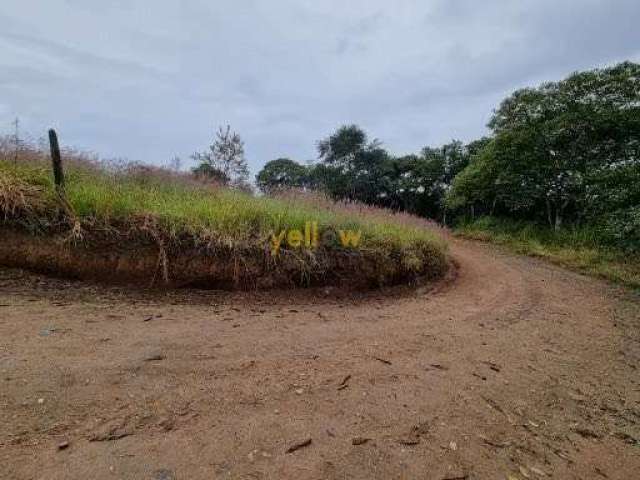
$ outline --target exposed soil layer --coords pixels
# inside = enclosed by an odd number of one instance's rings
[[[237,252],[218,249],[213,252],[204,248],[189,247],[186,241],[184,245],[160,246],[155,242],[110,235],[88,241],[70,241],[70,232],[54,235],[33,235],[16,229],[0,228],[0,265],[20,268],[70,278],[141,287],[161,287],[166,288],[195,287],[206,289],[240,290],[269,289],[286,286],[337,286],[357,290],[415,282],[424,283],[444,277],[448,267],[446,255],[435,248],[429,254],[420,256],[420,269],[414,272],[403,267],[402,256],[398,258],[381,256],[377,253],[349,249],[327,252],[319,251],[282,252],[276,259],[265,250],[255,248]]]
[[[352,295],[333,288],[265,293],[172,291],[154,293],[50,279],[18,270],[0,270],[0,478],[7,479],[310,479],[633,479],[640,470],[640,300],[632,292],[531,259],[500,253],[493,248],[454,239],[451,252],[459,267],[457,279],[431,291],[400,289]]]

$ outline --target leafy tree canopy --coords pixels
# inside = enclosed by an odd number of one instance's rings
[[[626,62],[614,67],[576,73],[561,81],[546,83],[537,88],[528,88],[517,91],[502,102],[489,123],[494,135],[491,147],[484,155],[477,155],[478,160],[455,186],[451,203],[459,205],[463,197],[471,204],[480,204],[487,210],[486,195],[470,197],[469,182],[473,183],[472,176],[479,175],[487,188],[487,181],[491,174],[494,191],[491,198],[507,211],[533,217],[543,211],[549,223],[559,228],[565,220],[576,221],[584,217],[589,199],[588,193],[602,176],[613,169],[626,168],[640,159],[640,65]]]
[[[306,186],[309,182],[309,171],[306,167],[288,158],[280,158],[266,163],[262,170],[256,175],[256,182],[261,191],[266,193],[285,188],[300,188]]]

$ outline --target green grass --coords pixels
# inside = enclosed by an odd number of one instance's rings
[[[255,196],[235,190],[202,185],[183,175],[178,175],[157,169],[138,169],[113,171],[98,167],[71,164],[66,167],[66,199],[82,229],[103,231],[135,229],[151,221],[156,232],[168,244],[179,246],[183,243],[237,251],[264,251],[272,235],[283,230],[304,229],[306,222],[317,222],[320,230],[360,230],[362,237],[359,251],[385,258],[391,256],[403,263],[405,269],[419,271],[426,260],[436,257],[445,258],[447,246],[443,238],[423,224],[406,221],[405,216],[360,206],[334,204],[313,196],[293,196],[286,198],[271,198]],[[9,161],[0,160],[0,214],[3,208],[2,198],[10,197],[10,189],[37,189],[28,199],[33,205],[22,209],[13,220],[5,207],[5,223],[38,225],[42,234],[42,225],[51,226],[61,213],[48,164],[35,162],[21,162],[16,165]],[[325,251],[340,247],[326,246]]]
[[[187,234],[219,237],[234,242],[241,242],[251,238],[263,238],[284,229],[303,229],[306,221],[318,221],[320,228],[362,229],[365,245],[380,242],[390,242],[403,247],[417,241],[435,242],[443,246],[443,242],[432,232],[426,229],[398,224],[391,220],[381,221],[344,212],[327,210],[323,205],[314,206],[313,201],[305,202],[298,197],[278,199],[254,196],[235,190],[203,186],[167,176],[108,173],[98,170],[77,168],[66,172],[66,196],[75,213],[82,219],[91,218],[108,224],[146,215],[154,216],[161,226],[173,235]],[[28,184],[42,187],[44,198],[53,203],[55,196],[51,174],[47,166],[34,164],[21,164],[17,167],[6,161],[0,161],[0,173],[10,178],[16,178]]]
[[[603,244],[600,240],[597,229],[589,226],[564,228],[556,232],[550,228],[527,222],[520,222],[489,217],[484,217],[472,222],[463,223],[456,228],[455,235],[466,238],[485,241],[505,246],[516,253],[544,258],[556,264],[578,271],[613,281],[634,288],[640,288],[640,258],[636,255],[629,254]]]

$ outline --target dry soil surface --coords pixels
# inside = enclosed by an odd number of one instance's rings
[[[479,244],[455,241],[451,252],[459,265],[458,276],[430,291],[399,289],[356,296],[330,290],[266,293],[176,292],[136,292],[51,279],[15,270],[0,270],[0,479],[8,479],[434,479],[640,479],[640,299],[631,292],[530,259],[512,256]]]

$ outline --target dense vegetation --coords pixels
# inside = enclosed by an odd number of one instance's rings
[[[319,163],[307,166],[286,158],[281,158],[267,163],[257,176],[257,186],[266,193],[283,188],[320,189],[335,198],[354,200],[397,210],[401,210],[439,220],[445,220],[445,198],[454,177],[469,164],[470,159],[488,141],[484,139],[465,145],[458,140],[437,148],[425,147],[419,154],[394,157],[385,150],[378,140],[369,141],[366,133],[356,125],[342,126],[332,135],[318,143]]]
[[[489,123],[490,136],[465,144],[457,140],[439,147],[425,147],[420,153],[397,157],[387,152],[377,140],[370,141],[365,132],[355,125],[341,127],[332,135],[318,143],[319,162],[307,167],[285,158],[269,162],[258,175],[258,185],[265,191],[286,187],[319,188],[336,198],[347,198],[430,217],[450,225],[458,225],[480,217],[499,217],[504,221],[529,222],[538,229],[588,231],[592,244],[622,252],[640,253],[640,65],[626,62],[612,67],[576,73],[563,80],[516,91],[500,104]]]

